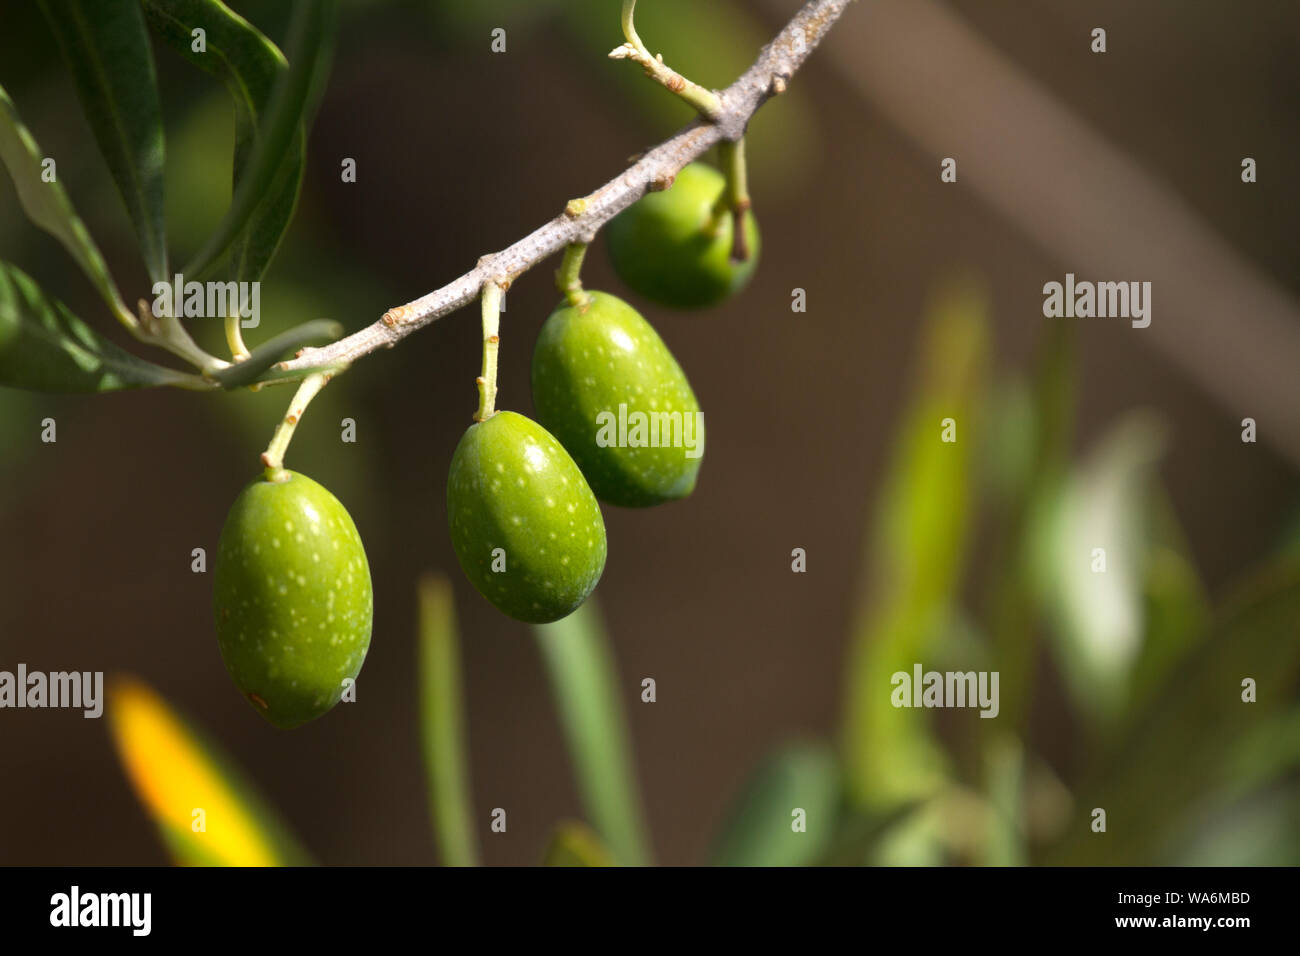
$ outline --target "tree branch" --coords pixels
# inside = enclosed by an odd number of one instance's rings
[[[590,242],[600,227],[651,190],[667,189],[682,168],[719,143],[740,140],[752,116],[767,99],[781,91],[853,0],[810,0],[762,51],[753,66],[719,95],[722,106],[712,121],[699,120],[648,152],[627,170],[586,197],[571,201],[560,215],[503,251],[482,257],[474,269],[441,288],[411,302],[388,310],[378,322],[327,346],[301,350],[294,359],[276,365],[277,370],[290,373],[328,365],[347,364],[380,348],[391,347],[413,332],[475,301],[485,283],[494,281],[504,289],[520,275],[574,242]]]

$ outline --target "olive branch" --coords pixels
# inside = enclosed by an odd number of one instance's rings
[[[303,348],[295,357],[272,367],[287,378],[326,366],[340,367],[379,349],[392,347],[411,333],[473,302],[487,286],[494,285],[504,291],[517,277],[570,245],[590,243],[600,228],[648,192],[669,188],[680,170],[712,147],[722,145],[737,160],[727,165],[743,167],[743,150],[739,148],[750,119],[767,100],[781,92],[853,0],[809,0],[761,52],[752,66],[725,90],[712,92],[690,83],[650,54],[636,33],[631,18],[635,0],[624,3],[623,22],[627,43],[611,52],[611,57],[631,60],[645,67],[648,75],[696,107],[701,117],[664,142],[644,153],[634,164],[587,196],[570,201],[561,214],[504,250],[481,257],[473,269],[440,288],[403,305],[393,307],[370,326],[326,346]],[[749,200],[744,191],[743,176],[728,170],[729,187],[738,216],[748,209]],[[742,238],[735,252],[743,258]]]

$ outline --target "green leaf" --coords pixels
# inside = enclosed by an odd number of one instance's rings
[[[874,513],[875,531],[869,545],[866,599],[860,608],[848,665],[843,761],[849,795],[860,807],[876,814],[934,793],[946,781],[946,761],[923,711],[892,706],[893,673],[912,673],[914,664],[923,664],[934,639],[950,625],[953,599],[961,578],[970,514],[987,342],[986,299],[974,286],[959,285],[945,292],[934,302],[925,332],[920,381],[900,432],[881,499]],[[944,419],[955,419],[956,442],[943,441]]]
[[[475,843],[469,773],[465,739],[459,642],[451,587],[444,577],[429,575],[421,580],[419,586],[420,633],[419,652],[420,698],[422,739],[429,790],[432,821],[443,863],[449,866],[473,866],[478,864],[478,847]]]
[[[802,866],[816,861],[826,852],[838,825],[841,792],[839,772],[833,750],[822,743],[790,744],[767,757],[752,774],[729,812],[710,862],[727,866]],[[803,810],[803,830],[795,830],[795,810]]]
[[[150,386],[170,385],[195,388],[204,385],[198,378],[142,360],[104,338],[73,315],[62,303],[46,295],[34,280],[10,264],[0,261],[0,384],[33,391],[91,393]]]
[[[133,223],[150,278],[155,282],[169,279],[164,214],[164,133],[151,45],[138,0],[40,0],[70,68],[84,110]]]
[[[557,825],[544,856],[544,865],[559,867],[606,867],[614,864],[608,851],[594,832],[584,824],[577,822],[566,822]]]
[[[260,207],[272,226],[284,211],[285,182],[279,181],[286,155],[292,152],[295,137],[300,144],[305,119],[315,93],[323,86],[328,70],[330,49],[337,23],[338,0],[297,0],[291,25],[288,68],[280,72],[274,91],[259,113],[252,151],[241,157],[237,151],[235,172],[237,183],[228,211],[203,247],[183,270],[186,276],[202,275],[242,235],[247,243],[242,256],[236,249],[236,268],[253,268],[264,257],[269,261],[268,246],[270,232],[259,228],[253,217]],[[292,214],[292,203],[286,213]]]
[[[321,319],[304,323],[273,337],[252,350],[245,360],[210,374],[211,378],[227,389],[242,387],[254,383],[265,372],[289,353],[307,345],[318,344],[335,340],[342,334],[342,327],[338,322]]]
[[[624,715],[620,703],[619,682],[595,599],[589,598],[583,606],[562,621],[533,627],[546,666],[586,813],[619,865],[645,865],[650,859]]]
[[[142,0],[149,24],[186,60],[221,79],[233,100],[235,117],[234,184],[236,191],[249,169],[260,124],[269,107],[277,85],[289,68],[281,51],[255,27],[218,0]],[[267,188],[229,244],[229,277],[236,281],[259,281],[266,271],[293,217],[303,176],[305,143],[303,123],[298,121],[285,152]],[[196,51],[193,30],[204,30],[205,50]]]
[[[19,200],[32,222],[52,235],[63,245],[82,269],[120,321],[130,325],[135,321],[130,309],[126,306],[101,254],[84,224],[77,214],[62,184],[56,180],[47,183],[42,177],[44,156],[33,136],[22,122],[12,101],[4,89],[0,86],[0,158],[12,177]]]
[[[990,451],[999,459],[986,467],[993,487],[991,526],[1004,530],[1002,538],[995,540],[986,562],[991,569],[983,616],[997,656],[1002,702],[999,720],[982,721],[981,725],[998,724],[1000,728],[987,727],[983,734],[991,738],[1007,727],[1022,734],[1029,716],[1040,621],[1043,611],[1041,595],[1034,585],[1038,522],[1058,496],[1066,475],[1076,404],[1074,327],[1066,322],[1050,325],[1035,366],[1033,387],[1010,391],[997,409],[998,419],[989,424],[993,432]]]
[[[1267,767],[1294,755],[1287,723],[1272,724],[1277,750],[1262,747],[1255,732],[1292,711],[1300,683],[1300,642],[1296,636],[1296,622],[1300,620],[1300,565],[1286,560],[1259,572],[1217,615],[1212,638],[1192,652],[1167,678],[1163,688],[1134,727],[1125,746],[1095,768],[1078,804],[1069,834],[1045,861],[1052,864],[1105,865],[1157,864],[1171,848],[1171,838],[1198,804],[1220,792],[1235,789],[1244,770],[1242,759],[1249,754],[1265,780]],[[1088,815],[1095,806],[1107,809],[1108,834],[1100,837],[1090,831]],[[1243,702],[1243,679],[1256,681],[1256,702]]]

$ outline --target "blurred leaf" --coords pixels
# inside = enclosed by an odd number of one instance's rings
[[[150,278],[155,282],[170,279],[167,261],[164,207],[164,135],[152,50],[138,0],[40,0],[69,66],[85,113],[133,223]]]
[[[0,261],[0,384],[35,391],[92,393],[148,386],[174,385],[190,388],[199,382],[196,378],[140,359],[99,335],[73,315],[62,303],[47,296],[33,280],[12,265]]]
[[[1111,725],[1121,713],[1128,695],[1132,672],[1142,648],[1143,621],[1142,592],[1151,543],[1150,507],[1155,491],[1155,467],[1164,447],[1164,429],[1150,413],[1130,413],[1111,429],[1063,489],[1044,526],[1039,559],[1044,597],[1054,622],[1050,632],[1065,680],[1075,704],[1093,721]],[[1104,571],[1094,570],[1094,549],[1104,549]]]
[[[711,861],[716,866],[801,866],[814,862],[825,853],[837,827],[841,794],[838,768],[831,747],[819,743],[789,745],[768,756],[754,771],[729,812]],[[805,831],[797,833],[793,828],[795,808],[803,810]]]
[[[961,285],[945,291],[929,310],[918,385],[897,440],[881,498],[874,512],[875,529],[868,556],[867,602],[859,611],[848,667],[844,763],[849,793],[856,803],[876,813],[935,792],[946,779],[946,758],[931,733],[926,712],[891,705],[891,675],[923,662],[932,640],[948,626],[951,603],[960,580],[968,530],[987,341],[986,300],[974,286]],[[957,442],[941,441],[945,418],[956,420]]]
[[[234,181],[236,189],[249,167],[260,123],[271,102],[277,84],[289,67],[280,50],[257,29],[218,0],[142,0],[151,26],[191,63],[221,79],[232,97],[235,112]],[[236,281],[260,281],[293,217],[302,178],[304,162],[304,127],[299,120],[264,195],[250,213],[245,224],[230,241],[229,277]],[[197,53],[193,48],[193,29],[205,30],[206,51]]]
[[[244,134],[246,145],[250,134],[255,145],[241,158],[237,144],[235,175],[237,182],[229,209],[209,239],[183,271],[188,278],[204,274],[238,239],[247,245],[234,248],[234,269],[264,269],[280,238],[270,239],[277,223],[291,215],[294,200],[287,200],[289,184],[282,176],[282,169],[293,164],[295,143],[301,147],[305,120],[316,92],[323,87],[328,72],[331,47],[337,25],[338,0],[297,0],[290,30],[290,63],[280,72],[274,90],[264,108],[260,108],[256,128]],[[259,208],[264,219],[252,219]],[[291,188],[296,198],[296,179]]]
[[[1126,707],[1132,714],[1144,708],[1163,683],[1168,674],[1189,651],[1208,635],[1213,616],[1209,597],[1192,562],[1191,553],[1168,496],[1160,487],[1150,494],[1148,512],[1151,538],[1142,581],[1142,616],[1144,624],[1141,648],[1132,670]]]
[[[1023,750],[1018,740],[1003,735],[986,748],[986,776],[988,783],[988,828],[983,847],[983,864],[994,866],[1021,866],[1026,862],[1024,789],[1025,785],[1025,760]]]
[[[991,569],[983,617],[993,641],[1000,674],[1001,720],[986,722],[985,735],[1000,736],[1008,726],[1012,732],[1022,732],[1028,718],[1032,697],[1030,684],[1036,660],[1038,623],[1043,610],[1041,596],[1034,583],[1036,529],[1057,498],[1066,473],[1076,405],[1076,355],[1074,327],[1066,323],[1051,324],[1036,364],[1032,388],[1011,392],[998,407],[990,427],[996,436],[991,444],[1000,461],[989,466],[994,502],[993,526],[1002,529],[1002,537],[994,542],[987,562]]]
[[[107,711],[114,744],[134,791],[160,830],[178,865],[262,866],[302,865],[311,861],[280,820],[224,758],[145,684],[127,677],[110,684]],[[194,830],[196,809],[203,810],[204,831]]]
[[[544,866],[567,867],[605,867],[613,865],[613,860],[597,835],[584,824],[577,822],[565,822],[557,826],[544,857]]]
[[[1276,716],[1292,712],[1300,683],[1300,641],[1295,630],[1300,619],[1300,565],[1285,561],[1259,572],[1217,616],[1213,639],[1191,653],[1167,679],[1161,693],[1152,701],[1143,720],[1135,726],[1125,747],[1093,770],[1091,789],[1079,803],[1082,815],[1099,806],[1107,810],[1109,834],[1091,834],[1087,817],[1076,819],[1066,839],[1049,856],[1050,863],[1126,865],[1158,863],[1157,854],[1169,844],[1170,833],[1185,822],[1196,800],[1232,786],[1243,773],[1237,753],[1258,729]],[[1244,678],[1257,681],[1257,702],[1242,701]],[[1277,741],[1284,754],[1294,740],[1282,734]],[[1263,750],[1254,742],[1251,754]]]
[[[304,346],[334,341],[342,335],[342,325],[331,320],[318,319],[302,324],[275,336],[253,349],[245,360],[211,373],[210,377],[227,389],[238,388],[255,382],[265,372],[291,352],[295,352]]]
[[[619,681],[594,596],[566,619],[533,628],[544,659],[587,816],[620,865],[642,865],[649,863],[649,852],[625,719],[620,701]]]
[[[1173,865],[1226,867],[1241,866],[1277,866],[1293,867],[1300,864],[1300,786],[1292,785],[1257,794],[1209,817],[1198,832],[1179,842],[1176,848]]]
[[[0,159],[8,169],[25,212],[32,222],[58,239],[80,266],[120,321],[133,322],[134,317],[123,301],[100,252],[73,206],[61,183],[42,181],[42,153],[32,134],[23,124],[9,95],[0,86]]]
[[[450,866],[473,866],[478,864],[478,849],[474,836],[469,768],[466,752],[459,643],[453,598],[449,583],[442,576],[428,575],[421,579],[419,587],[420,623],[420,692],[422,740],[429,787],[431,815],[443,864]]]
[[[939,866],[954,862],[973,862],[983,847],[992,812],[989,805],[977,794],[956,785],[944,788],[882,832],[871,848],[865,862],[876,866]]]

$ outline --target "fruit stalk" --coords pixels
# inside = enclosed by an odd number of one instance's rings
[[[744,223],[753,205],[748,189],[745,142],[743,137],[733,142],[720,143],[719,150],[726,179],[726,187],[719,201],[722,214],[729,212],[733,217],[733,246],[731,257],[735,262],[747,262],[751,254]]]
[[[589,304],[591,297],[584,289],[581,281],[580,272],[588,246],[586,242],[574,242],[566,247],[562,263],[556,274],[557,289],[564,294],[569,305],[582,308]]]
[[[495,401],[497,389],[497,372],[499,345],[499,322],[502,294],[502,286],[493,280],[484,284],[481,297],[483,338],[482,373],[476,380],[480,398],[475,420],[481,422],[495,415]]]
[[[285,480],[287,473],[283,466],[284,456],[299,422],[308,405],[331,378],[333,372],[322,372],[309,375],[304,379],[294,395],[285,416],[277,427],[270,443],[261,457],[262,463],[265,467],[265,476],[268,481],[277,482]]]

